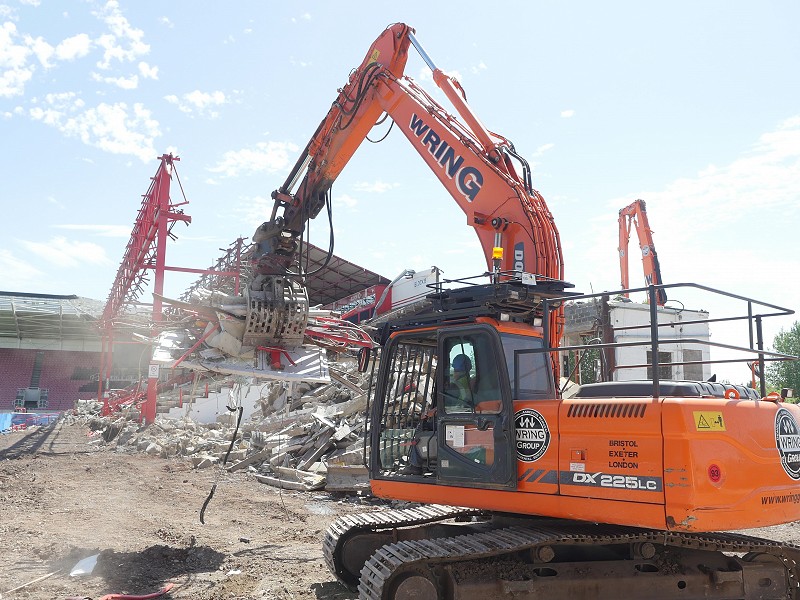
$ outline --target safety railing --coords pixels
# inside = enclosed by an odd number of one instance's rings
[[[793,315],[793,310],[751,298],[694,283],[677,283],[661,285],[650,285],[646,287],[543,299],[543,314],[544,340],[548,339],[549,311],[556,310],[566,302],[595,301],[632,293],[643,292],[647,294],[649,310],[649,322],[645,324],[613,327],[613,332],[644,330],[645,341],[610,342],[570,345],[544,349],[549,352],[583,351],[593,349],[616,349],[628,347],[649,347],[651,351],[650,363],[630,364],[616,364],[616,370],[649,367],[652,373],[653,397],[659,397],[659,367],[667,365],[676,366],[730,363],[758,363],[757,371],[761,396],[766,396],[765,366],[767,362],[791,360],[798,360],[795,356],[765,349],[763,335],[763,320],[767,318]],[[675,322],[659,322],[658,290],[671,288],[693,289],[745,304],[743,310],[733,316],[683,320],[681,326],[741,321],[747,323],[749,335],[749,346],[740,346],[717,342],[697,337],[682,337],[678,339],[667,339],[659,333],[662,328],[676,326]],[[675,344],[692,344],[717,348],[745,353],[745,357],[708,360],[675,361],[668,363],[659,362],[659,348]]]

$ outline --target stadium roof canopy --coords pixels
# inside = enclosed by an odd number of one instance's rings
[[[92,350],[99,350],[99,332],[96,326],[97,319],[102,314],[103,302],[71,295],[53,295],[0,291],[0,348],[24,348]]]
[[[326,266],[325,263],[328,256],[328,251],[310,244],[304,244],[303,249],[304,254],[309,258],[303,260],[303,268],[305,272],[314,273],[314,275],[306,278],[305,283],[308,290],[310,306],[327,305],[370,287],[377,285],[386,285],[390,283],[389,279],[332,254]]]
[[[54,349],[100,351],[100,334],[97,324],[106,303],[74,295],[58,295],[0,291],[0,348]],[[327,305],[371,286],[391,283],[388,279],[353,263],[333,255],[328,258],[328,252],[311,244],[303,244],[303,267],[305,271],[313,274],[306,279],[310,306]]]
[[[303,243],[300,252],[300,263],[304,272],[311,273],[305,280],[305,285],[308,292],[310,306],[327,305],[375,285],[386,285],[391,282],[387,278],[334,255],[329,256],[328,251],[309,243]],[[194,290],[203,288],[216,290],[231,295],[235,293],[232,279],[221,277],[210,271],[196,280],[180,297],[187,301]],[[240,270],[245,275],[248,271],[248,263],[255,247],[251,245],[242,252],[241,267],[233,262],[225,263],[229,258],[219,259],[213,269],[224,271]]]

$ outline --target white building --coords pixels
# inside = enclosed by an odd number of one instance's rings
[[[705,381],[711,376],[710,365],[705,363],[710,362],[709,327],[707,322],[708,312],[658,306],[658,346],[659,378],[663,380],[682,380]],[[628,365],[652,364],[652,353],[650,329],[650,305],[612,300],[609,304],[609,321],[613,331],[614,343],[644,342],[649,345],[619,347],[614,350],[615,367],[612,378],[617,381],[652,378],[651,367],[622,368]],[[640,329],[626,329],[635,326],[644,327]]]
[[[652,355],[650,317],[650,305],[625,300],[609,300],[605,306],[601,301],[577,302],[565,305],[566,328],[565,345],[574,346],[590,343],[614,343],[623,345],[604,351],[602,359],[596,359],[597,380],[603,380],[602,373],[606,373],[606,379],[618,381],[652,379]],[[657,307],[659,325],[658,340],[659,379],[705,381],[711,377],[711,366],[707,364],[710,359],[708,312],[668,307]]]

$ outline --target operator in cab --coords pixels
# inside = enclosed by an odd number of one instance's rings
[[[452,366],[453,372],[449,388],[446,394],[446,400],[445,404],[447,412],[470,412],[474,410],[473,387],[473,381],[471,375],[472,363],[469,357],[465,354],[457,354],[452,361]]]

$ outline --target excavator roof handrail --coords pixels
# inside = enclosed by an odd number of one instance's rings
[[[606,291],[588,294],[580,294],[559,299],[554,299],[554,301],[565,300],[572,300],[577,301],[608,296],[615,296],[624,294],[626,292],[649,292],[651,288],[658,289],[681,288],[693,288],[704,291],[742,301],[773,309],[778,312],[759,315],[763,317],[772,316],[788,316],[794,314],[794,310],[769,303],[733,293],[692,282],[684,282],[680,283],[675,283],[649,286],[638,288],[632,288],[625,290],[620,290]],[[754,317],[758,315],[751,315]]]
[[[592,348],[616,348],[628,346],[648,346],[653,350],[650,364],[636,365],[615,365],[615,370],[649,367],[652,373],[653,396],[659,396],[659,368],[667,363],[659,363],[659,347],[668,344],[692,344],[717,347],[729,350],[748,353],[749,357],[719,360],[693,361],[669,364],[710,364],[758,361],[758,370],[762,397],[766,395],[765,362],[798,360],[800,357],[764,350],[762,320],[767,317],[793,315],[794,310],[691,282],[661,285],[651,285],[643,289],[648,292],[650,316],[649,322],[643,325],[625,326],[628,331],[638,329],[649,330],[645,340],[634,342],[618,342],[569,346],[557,348],[548,348],[550,352],[581,350]],[[750,335],[750,347],[735,346],[698,338],[662,339],[659,334],[659,328],[669,325],[687,325],[688,321],[665,323],[658,318],[658,311],[665,309],[656,305],[656,291],[660,288],[692,288],[747,303],[747,314],[738,316],[691,322],[747,321]],[[624,294],[624,290],[543,299],[545,339],[547,339],[548,316],[552,310],[568,300],[575,301],[610,297]],[[754,305],[768,308],[775,312],[754,314],[753,309]]]

